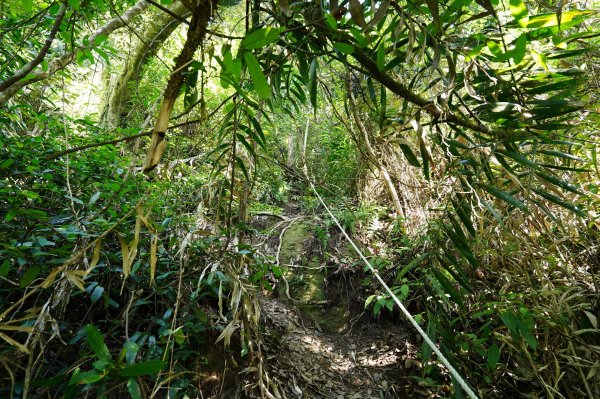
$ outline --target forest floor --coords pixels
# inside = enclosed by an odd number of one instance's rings
[[[346,332],[325,332],[304,319],[303,314],[275,299],[271,298],[263,300],[263,311],[268,322],[265,335],[268,343],[266,347],[268,373],[286,393],[288,398],[328,398],[343,399],[388,398],[407,397],[408,372],[405,371],[405,365],[411,366],[410,345],[407,340],[407,334],[403,326],[387,327],[376,324],[358,323]]]
[[[360,266],[349,267],[350,257],[347,248],[339,238],[332,249],[330,237],[328,251],[315,250],[318,225],[315,221],[288,214],[283,222],[271,224],[270,241],[263,243],[267,253],[274,256],[286,271],[284,279],[272,293],[261,298],[263,321],[263,354],[265,358],[265,372],[281,398],[331,398],[335,399],[431,397],[431,393],[413,378],[421,374],[416,354],[420,346],[407,325],[397,318],[374,318],[370,309],[365,310],[364,301],[369,292],[364,283],[366,275]]]

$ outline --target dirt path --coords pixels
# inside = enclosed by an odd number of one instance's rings
[[[314,227],[304,222],[287,228],[282,234],[277,233],[282,243],[272,243],[271,248],[279,248],[278,258],[283,266],[291,264],[287,276],[291,298],[287,298],[281,285],[279,291],[261,299],[264,331],[263,335],[266,373],[274,383],[276,396],[283,398],[322,398],[345,399],[422,397],[418,384],[411,376],[421,375],[416,366],[414,340],[406,326],[396,320],[375,320],[369,313],[364,311],[357,288],[360,284],[350,280],[365,277],[360,273],[333,278],[336,265],[327,267],[322,255],[316,254],[310,249]]]
[[[370,325],[361,324],[344,333],[323,332],[312,326],[307,325],[297,311],[275,299],[264,299],[262,303],[266,326],[265,338],[268,363],[267,367],[269,376],[277,382],[287,398],[330,398],[341,399],[392,398],[407,397],[406,387],[408,382],[405,365],[413,363],[409,360],[411,351],[406,339],[407,335],[402,327],[381,326],[375,323]]]

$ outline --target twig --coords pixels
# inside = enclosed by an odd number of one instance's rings
[[[67,9],[67,3],[66,1],[61,4],[61,6],[55,17],[55,20],[50,32],[43,46],[40,50],[36,57],[21,68],[10,77],[0,83],[0,92],[2,92],[18,81],[25,77],[30,72],[43,61],[50,48],[51,45],[61,25]]]
[[[99,147],[107,145],[114,144],[125,141],[127,141],[146,136],[150,136],[152,132],[150,131],[146,131],[135,135],[123,137],[116,139],[109,140],[101,142],[83,145],[82,146],[74,147],[48,155],[45,158],[48,160],[52,160],[74,152],[85,150],[91,148]]]

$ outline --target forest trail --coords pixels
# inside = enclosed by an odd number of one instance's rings
[[[285,398],[322,398],[349,399],[406,397],[404,364],[411,364],[406,340],[408,334],[400,327],[396,329],[383,328],[377,324],[356,326],[347,332],[325,332],[304,322],[302,315],[276,299],[270,298],[262,301],[264,315],[267,320],[266,337],[268,343],[266,347],[268,373],[286,393]]]
[[[280,397],[293,398],[324,398],[345,399],[406,397],[408,392],[414,397],[419,395],[417,382],[410,376],[419,375],[419,363],[415,358],[415,340],[407,326],[397,320],[377,320],[372,317],[371,310],[364,310],[364,300],[360,295],[362,273],[351,270],[342,263],[346,263],[344,242],[338,240],[333,249],[338,254],[325,256],[325,251],[316,250],[318,223],[296,216],[287,216],[285,221],[275,224],[271,234],[273,238],[265,247],[287,270],[284,280],[272,294],[261,298],[262,311],[265,329],[263,333],[265,362],[265,371]]]

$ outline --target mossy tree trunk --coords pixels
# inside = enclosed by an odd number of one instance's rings
[[[183,22],[160,10],[156,10],[144,32],[138,45],[124,63],[122,69],[115,79],[110,79],[108,83],[108,92],[105,98],[105,102],[102,108],[101,125],[109,131],[119,127],[126,127],[126,122],[133,109],[134,84],[139,81],[144,68],[151,58],[157,55],[158,51],[166,40],[179,26]],[[174,14],[184,17],[191,12],[178,0],[169,8]]]
[[[183,48],[175,61],[175,67],[168,81],[152,136],[143,167],[144,172],[147,173],[154,169],[160,161],[166,147],[166,133],[168,126],[171,113],[184,81],[187,70],[190,63],[193,59],[195,51],[201,44],[206,36],[208,23],[217,5],[217,0],[199,0],[193,3],[192,18],[189,24],[186,41]],[[187,4],[192,2],[186,1]]]

